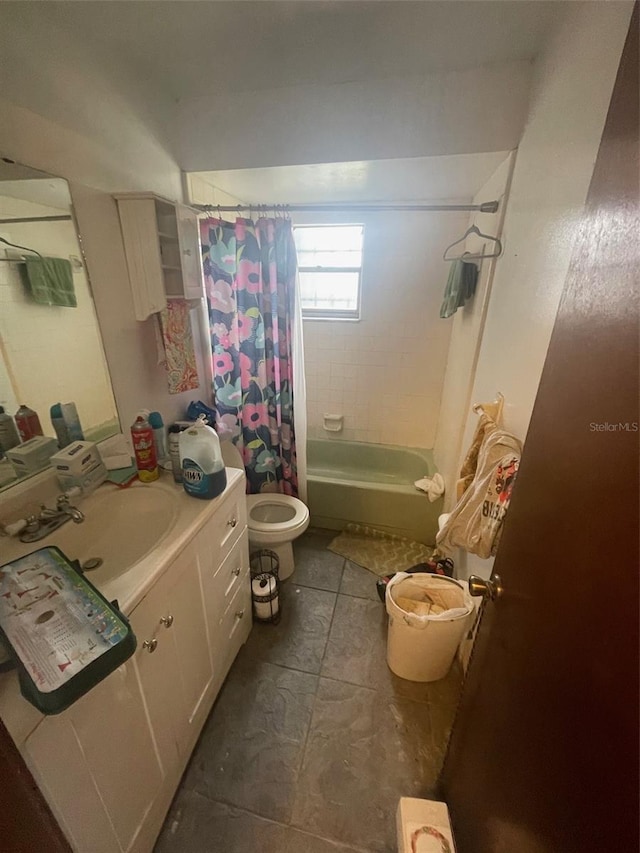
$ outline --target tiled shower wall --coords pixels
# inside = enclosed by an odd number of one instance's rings
[[[439,310],[450,266],[441,259],[447,245],[462,235],[468,217],[465,213],[393,213],[368,214],[365,220],[361,321],[304,321],[305,365],[309,437],[433,448],[452,321],[439,319]],[[323,429],[323,414],[343,414],[345,428],[339,434]],[[316,219],[304,219],[304,224],[322,224]]]

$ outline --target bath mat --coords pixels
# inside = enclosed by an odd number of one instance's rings
[[[433,549],[421,543],[414,541],[366,526],[350,523],[328,546],[329,550],[342,556],[377,575],[382,576],[398,571],[403,571],[429,559],[433,553]]]

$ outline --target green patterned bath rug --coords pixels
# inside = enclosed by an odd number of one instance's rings
[[[423,544],[370,527],[349,522],[346,527],[328,546],[329,550],[344,557],[377,575],[382,576],[399,571],[403,571],[429,559],[432,555],[433,549]]]

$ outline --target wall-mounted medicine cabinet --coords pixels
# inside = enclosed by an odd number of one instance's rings
[[[169,201],[151,193],[122,193],[114,196],[117,202],[134,305],[136,319],[144,320],[165,307],[167,298],[200,299],[204,293],[197,213],[187,206]]]

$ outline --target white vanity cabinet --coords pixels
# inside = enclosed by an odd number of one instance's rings
[[[166,307],[166,298],[200,299],[204,294],[198,220],[196,212],[185,205],[172,202],[150,193],[124,193],[115,196],[118,208],[136,319],[143,320]]]
[[[250,631],[252,621],[244,478],[234,479],[214,512],[158,577],[129,616],[138,644],[134,657],[59,716],[44,718],[21,747],[26,759],[71,844],[78,853],[150,853],[180,779],[207,716],[231,664]]]
[[[195,547],[190,544],[131,614],[131,624],[139,643],[134,659],[162,762],[171,770],[188,748],[192,740],[191,730],[213,681],[213,668],[208,646],[208,636]]]
[[[59,716],[46,717],[28,738],[23,749],[24,756],[73,849],[85,853],[116,853],[130,849],[163,788],[164,775],[133,664],[130,660]]]

